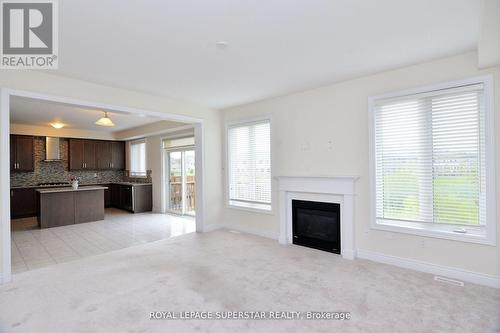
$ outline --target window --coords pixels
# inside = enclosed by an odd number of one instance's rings
[[[188,137],[183,137],[167,139],[163,139],[162,144],[164,149],[177,149],[187,147],[194,147],[195,143],[195,139],[193,135]]]
[[[144,139],[140,141],[135,141],[130,143],[130,177],[147,177],[146,168],[146,143]]]
[[[494,227],[494,216],[488,203],[492,194],[487,184],[494,181],[489,177],[493,163],[492,153],[489,149],[489,141],[493,132],[489,128],[485,82],[469,82],[464,84],[391,96],[372,99],[373,135],[372,142],[373,156],[373,174],[375,227],[385,229],[453,239],[462,239],[481,242],[495,238],[490,234]]]
[[[271,210],[271,153],[270,130],[270,121],[267,120],[250,123],[236,125],[228,127],[228,168],[229,206],[248,208],[269,211]]]

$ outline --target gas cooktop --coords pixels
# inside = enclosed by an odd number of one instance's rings
[[[49,182],[47,183],[38,183],[37,186],[44,187],[61,186],[67,186],[70,184],[66,182]]]

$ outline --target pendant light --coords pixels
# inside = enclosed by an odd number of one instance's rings
[[[112,121],[108,116],[107,112],[104,112],[104,117],[103,117],[98,120],[97,120],[95,124],[102,126],[106,126],[110,127],[111,126],[115,126],[115,125]]]

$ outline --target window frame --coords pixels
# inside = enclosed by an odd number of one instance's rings
[[[273,188],[274,190],[273,181],[273,150],[272,117],[269,115],[257,117],[228,121],[226,121],[225,126],[225,177],[225,199],[226,207],[232,209],[245,211],[270,215],[274,215],[274,199]],[[271,197],[271,201],[269,205],[269,209],[270,210],[251,206],[253,205],[235,205],[231,203],[230,194],[230,161],[229,154],[230,150],[229,133],[230,128],[240,126],[250,125],[268,121],[270,129],[270,156],[271,178],[270,183]]]
[[[132,178],[137,178],[146,179],[147,177],[148,166],[147,163],[147,142],[145,138],[141,139],[134,140],[129,142],[128,146],[129,156],[129,177]],[[134,144],[144,144],[145,158],[144,162],[145,170],[145,175],[137,175],[133,174],[132,167],[132,145],[136,145]]]
[[[436,238],[496,246],[496,214],[495,149],[495,129],[493,79],[492,75],[477,77],[425,86],[374,96],[368,97],[369,139],[369,167],[370,189],[370,229],[393,232]],[[375,105],[378,100],[398,97],[457,87],[472,84],[483,84],[484,90],[485,136],[486,188],[486,225],[482,227],[419,223],[384,219],[377,219],[376,212],[376,193],[375,116]],[[461,227],[467,233],[461,233],[454,231]]]

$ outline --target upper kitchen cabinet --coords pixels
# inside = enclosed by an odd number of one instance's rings
[[[115,141],[111,143],[112,156],[111,167],[111,168],[115,170],[124,170],[125,168],[125,142],[117,141]]]
[[[106,141],[75,139],[69,139],[69,166],[70,170],[123,170],[125,167],[125,147],[124,142]]]
[[[84,145],[83,140],[75,139],[70,139],[69,142],[69,152],[68,150],[69,158],[69,169],[72,170],[80,170],[84,168]]]
[[[125,168],[125,147],[124,142],[114,141],[101,141],[96,143],[96,154],[97,168],[103,170],[101,169],[124,170]]]
[[[96,157],[96,141],[88,140],[84,140],[84,169],[94,170],[97,168]]]
[[[90,140],[74,139],[69,139],[69,170],[96,170],[96,145],[95,141]]]
[[[107,141],[99,141],[97,142],[96,143],[96,157],[97,169],[102,170],[110,169],[111,168],[112,160],[112,155],[111,142]]]
[[[34,171],[34,139],[32,136],[14,135],[10,135],[10,167],[11,171]]]

